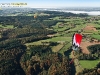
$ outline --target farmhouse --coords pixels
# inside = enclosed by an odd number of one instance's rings
[[[56,36],[52,34],[51,35],[47,35],[48,37],[52,37]]]

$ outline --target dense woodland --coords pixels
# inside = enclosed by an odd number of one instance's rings
[[[58,33],[53,30],[49,30],[46,28],[49,28],[54,25],[58,22],[64,22],[64,20],[55,20],[51,19],[52,17],[61,16],[64,18],[69,17],[86,17],[89,15],[85,14],[76,14],[60,12],[52,11],[40,11],[43,13],[49,14],[51,15],[41,16],[37,16],[37,18],[34,18],[34,16],[20,16],[22,15],[16,16],[0,16],[0,25],[4,26],[5,27],[11,25],[13,25],[13,28],[5,29],[7,28],[0,28],[0,37],[1,35],[0,42],[0,75],[72,75],[72,65],[69,64],[69,58],[66,56],[61,55],[63,54],[57,53],[52,52],[51,46],[55,44],[51,42],[50,43],[49,45],[34,45],[26,47],[25,43],[32,42],[49,38],[51,38],[46,35],[51,34],[53,34]],[[83,71],[83,73],[78,74],[81,75],[90,75],[91,72],[91,75],[97,75],[97,73],[100,73],[100,71],[96,72],[97,68],[99,68],[100,68],[100,62],[95,69],[89,70],[87,69]],[[98,45],[98,49],[96,49],[96,54],[97,52],[98,53],[99,46]],[[90,49],[93,49],[95,47],[90,47]],[[92,50],[90,51],[94,54],[95,52],[93,52]],[[81,57],[80,57],[80,59],[86,59]],[[100,51],[99,53],[99,57],[100,57]],[[92,55],[88,55],[91,56],[92,59]],[[90,58],[91,57],[87,58],[90,59]],[[33,13],[32,11],[31,13]],[[95,74],[94,72],[95,70]],[[88,74],[85,74],[86,73]]]
[[[68,61],[69,61],[67,57],[63,57],[61,54],[57,53],[53,53],[50,48],[50,46],[30,46],[30,54],[24,54],[21,59],[21,62],[20,62],[23,69],[26,73],[28,75],[70,75],[71,73],[71,69]]]

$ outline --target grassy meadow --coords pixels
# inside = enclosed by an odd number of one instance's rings
[[[100,60],[90,60],[92,61],[88,60],[80,60],[79,63],[80,61],[80,65],[84,68],[90,69],[96,67],[96,66],[100,61]]]

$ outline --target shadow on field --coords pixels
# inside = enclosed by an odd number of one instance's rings
[[[70,64],[71,70],[71,75],[75,75],[76,72],[74,64]]]
[[[71,70],[71,75],[75,75],[76,71],[75,69],[74,62],[70,64]],[[73,60],[69,58],[71,57],[69,57],[72,50],[71,47],[70,49],[64,52],[64,55],[68,57],[70,61]]]
[[[69,59],[70,52],[71,54],[72,49],[70,49],[64,52],[65,57],[66,55]]]

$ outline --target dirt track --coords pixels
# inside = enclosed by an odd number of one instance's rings
[[[89,54],[90,53],[88,49],[86,48],[91,45],[100,44],[100,42],[98,43],[92,42],[94,43],[88,42],[81,42],[80,46],[82,50],[83,53],[85,54]]]
[[[94,43],[92,43],[88,41],[84,41],[86,42],[81,42],[80,46],[82,50],[83,53],[85,54],[89,54],[90,53],[88,49],[86,48],[91,45],[100,44],[100,42],[98,43],[92,42]],[[92,31],[90,30],[94,31],[97,31],[95,27],[92,25],[88,25],[82,30],[85,30],[90,31],[88,30]]]
[[[82,30],[90,30],[97,31],[95,27],[90,25],[88,25]]]

